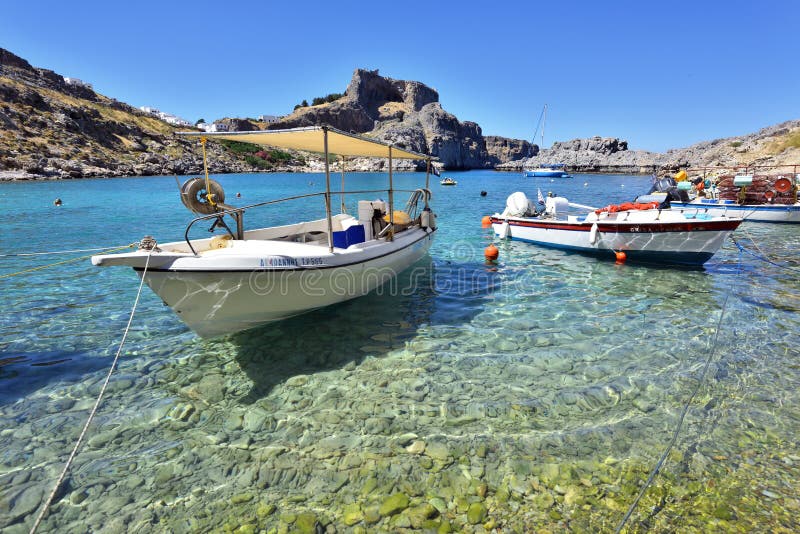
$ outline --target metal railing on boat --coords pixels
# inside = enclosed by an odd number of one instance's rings
[[[391,196],[393,192],[412,193],[406,209],[411,209],[410,202],[414,200],[414,207],[417,207],[419,200],[423,200],[427,206],[432,194],[430,190],[426,188],[417,189],[386,189],[328,192],[321,192],[298,195],[236,207],[225,205],[225,209],[209,214],[197,217],[188,224],[183,237],[193,254],[197,255],[197,251],[192,244],[189,235],[191,229],[197,222],[208,220],[216,220],[209,231],[213,231],[218,224],[225,228],[232,237],[239,240],[244,239],[244,212],[251,209],[305,198],[324,197],[326,206],[330,206],[330,195],[343,195],[385,193]],[[236,232],[231,231],[224,221],[224,215],[230,215],[236,222]],[[416,214],[412,219],[416,218]]]

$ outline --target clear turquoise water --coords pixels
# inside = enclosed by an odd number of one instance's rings
[[[627,525],[634,531],[793,531],[798,529],[800,458],[796,437],[800,426],[798,346],[800,291],[797,226],[745,224],[734,235],[749,251],[776,261],[775,266],[729,243],[700,271],[624,265],[521,243],[501,243],[499,264],[486,266],[481,253],[492,237],[480,227],[480,217],[502,209],[510,192],[554,191],[582,204],[600,205],[627,200],[649,188],[648,176],[582,176],[554,182],[486,171],[447,173],[458,180],[458,187],[432,186],[440,228],[424,269],[401,276],[395,287],[337,306],[229,338],[200,341],[148,290],[144,293],[118,370],[59,496],[44,523],[42,531],[299,531],[315,522],[336,532],[451,528],[455,531],[614,530],[668,442],[709,356],[712,362],[665,465]],[[93,268],[87,260],[0,280],[0,531],[26,532],[63,466],[97,395],[125,327],[139,280],[131,270]],[[6,215],[0,239],[0,254],[124,245],[151,233],[161,242],[180,239],[191,215],[181,206],[174,177],[0,184],[0,203]],[[322,175],[270,175],[219,176],[231,202],[246,203],[320,190]],[[289,204],[245,217],[249,226],[262,226],[323,215],[318,202]],[[0,256],[0,275],[45,265],[51,258]],[[348,188],[382,188],[386,175],[348,175]],[[396,174],[397,187],[413,187],[421,175]],[[385,503],[399,492],[409,498],[406,508]]]

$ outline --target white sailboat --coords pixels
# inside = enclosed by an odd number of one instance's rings
[[[200,137],[205,152],[205,140],[228,140],[321,153],[325,159],[326,188],[324,192],[308,194],[239,207],[226,205],[222,187],[208,177],[191,179],[184,184],[181,194],[185,205],[199,215],[186,228],[184,241],[160,244],[144,239],[139,250],[130,253],[93,256],[92,263],[99,266],[131,266],[158,296],[200,337],[212,337],[244,330],[364,295],[394,277],[426,255],[436,230],[435,217],[430,208],[429,173],[422,188],[414,190],[398,190],[393,187],[392,159],[426,159],[430,170],[430,157],[327,127],[311,127],[285,130],[221,133],[187,133],[183,135]],[[379,194],[389,201],[359,201],[357,217],[344,213],[332,214],[329,154],[389,158],[388,188],[374,191],[334,192],[338,194]],[[244,214],[256,208],[291,200],[323,200],[327,217],[287,225],[244,230]],[[213,221],[212,229],[226,229],[226,234],[204,239],[190,239],[189,234],[194,224]],[[395,208],[395,193],[410,193],[406,208],[401,211]],[[236,224],[232,230],[226,222],[228,216]]]
[[[570,178],[573,176],[566,172],[564,163],[555,163],[553,164],[541,164],[537,167],[532,169],[525,169],[524,173],[526,177]],[[544,147],[544,136],[546,121],[547,104],[545,104],[541,113],[534,136],[534,142],[539,129],[541,125],[541,140],[540,147]]]

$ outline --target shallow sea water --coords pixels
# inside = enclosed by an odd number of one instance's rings
[[[430,258],[366,297],[248,332],[210,341],[197,338],[145,287],[124,352],[103,403],[40,531],[289,532],[481,532],[614,532],[670,440],[693,391],[698,388],[670,454],[625,526],[631,532],[797,531],[800,508],[799,387],[800,234],[795,226],[745,224],[734,234],[744,253],[730,241],[701,271],[622,264],[515,242],[499,243],[500,262],[486,266],[482,252],[492,237],[480,227],[480,216],[502,210],[508,194],[520,190],[535,198],[537,186],[585,204],[604,205],[647,192],[649,177],[582,175],[561,182],[486,171],[453,173],[457,187],[432,186],[439,225]],[[130,269],[94,268],[88,259],[0,280],[0,531],[27,532],[61,470],[95,400],[120,341],[139,281]],[[0,254],[126,245],[150,233],[162,242],[180,239],[191,214],[181,206],[174,177],[0,184],[0,204],[8,215],[0,239]],[[217,176],[232,202],[244,203],[320,190],[322,175],[270,174]],[[318,199],[245,215],[250,227],[323,216]],[[44,265],[48,258],[0,256],[0,275]],[[348,175],[348,189],[382,188],[385,175]],[[399,173],[396,187],[412,187],[421,176]]]

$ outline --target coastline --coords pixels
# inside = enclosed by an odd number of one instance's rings
[[[0,183],[40,181],[69,181],[111,178],[127,178],[177,176],[189,176],[203,173],[202,169],[196,172],[136,175],[96,175],[70,176],[36,174],[25,171],[0,171]],[[658,171],[659,166],[638,167],[616,166],[608,166],[599,168],[590,166],[585,168],[570,169],[570,172],[581,174],[612,175],[648,175]],[[214,175],[237,174],[314,173],[324,172],[324,168],[315,166],[306,166],[302,167],[289,167],[269,170],[257,169],[248,171],[236,170],[214,170],[209,172]],[[523,172],[521,167],[517,169],[501,168],[489,169],[495,172],[513,175]],[[354,169],[347,172],[352,173],[361,173],[380,172],[380,169]],[[443,172],[460,172],[479,169],[443,169]],[[415,169],[398,169],[398,172],[415,172]]]

